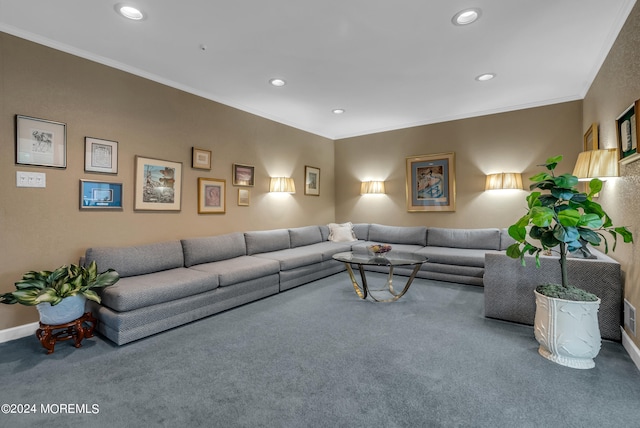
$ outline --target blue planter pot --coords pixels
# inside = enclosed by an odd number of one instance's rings
[[[51,325],[58,325],[70,322],[79,318],[84,314],[86,298],[81,294],[65,298],[58,304],[54,306],[47,302],[36,305],[37,310],[39,311],[41,323]]]

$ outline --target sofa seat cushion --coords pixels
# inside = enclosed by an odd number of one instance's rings
[[[241,256],[235,258],[208,263],[195,265],[188,269],[191,269],[217,275],[220,287],[224,287],[248,281],[267,276],[271,274],[277,274],[279,271],[279,264],[275,261],[265,259],[253,256]]]
[[[436,263],[452,265],[467,266],[484,267],[484,257],[487,250],[477,249],[452,248],[448,247],[437,247],[429,246],[416,251],[417,254],[427,257],[429,263]]]
[[[186,268],[198,264],[213,262],[246,255],[246,247],[244,235],[240,232],[215,236],[193,238],[181,240],[184,253],[184,261]]]
[[[117,283],[101,290],[102,304],[118,312],[125,312],[153,305],[159,304],[210,291],[218,287],[218,280],[217,275],[199,271],[195,271],[183,267],[164,271],[135,276],[121,278]]]
[[[428,231],[427,242],[427,246],[460,248],[465,249],[475,249],[500,250],[501,246],[501,231],[497,228],[469,229],[444,228],[430,227]]]
[[[291,248],[289,231],[286,229],[276,229],[274,230],[244,232],[246,244],[247,255],[257,254]]]
[[[87,266],[93,261],[95,261],[100,272],[109,269],[113,269],[118,272],[121,278],[126,277],[140,275],[182,267],[184,266],[184,260],[182,246],[179,240],[138,246],[124,247],[100,247],[87,249],[85,257],[85,262]]]
[[[390,226],[375,224],[371,224],[368,233],[368,240],[379,243],[396,244],[407,244],[424,246],[427,245],[427,228],[423,226],[410,227],[394,226]]]
[[[358,242],[336,242],[326,241],[310,246],[310,250],[317,252],[321,255],[322,261],[332,260],[332,256],[337,253],[341,252],[352,251],[352,245]]]
[[[258,254],[254,256],[257,258],[263,258],[279,262],[280,270],[289,270],[308,265],[320,263],[322,262],[322,253],[316,249],[316,245],[309,245],[311,246],[306,246]]]

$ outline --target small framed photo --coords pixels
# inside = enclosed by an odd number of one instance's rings
[[[583,144],[583,151],[597,150],[599,149],[598,130],[598,123],[593,123],[589,128],[584,135]]]
[[[248,189],[238,189],[238,206],[249,206],[250,204],[250,190]]]
[[[455,211],[455,156],[453,152],[439,154],[416,156],[406,158],[406,173],[407,207],[408,212],[435,211]]]
[[[16,115],[16,164],[52,167],[59,168],[66,168],[66,124],[47,120],[24,116],[20,115]]]
[[[638,137],[638,133],[636,121],[636,111],[640,108],[639,101],[637,101],[627,108],[616,120],[616,128],[618,147],[620,155],[620,162],[624,164],[636,161],[640,158],[637,147]]]
[[[208,150],[201,149],[194,147],[192,149],[192,168],[210,170],[211,168],[211,160],[212,152]]]
[[[135,178],[134,201],[134,210],[171,211],[181,211],[182,163],[149,158],[140,156],[135,156]]]
[[[225,213],[226,205],[226,181],[222,179],[210,178],[204,178],[200,177],[198,180],[198,214],[212,214]]]
[[[320,169],[315,167],[309,166],[305,166],[305,180],[304,195],[320,196]]]
[[[123,210],[123,184],[110,182],[87,180],[80,180],[80,210]]]
[[[114,141],[105,140],[89,137],[85,137],[85,171],[112,174],[118,174],[118,143]]]
[[[235,186],[254,186],[255,182],[255,168],[254,166],[238,164],[233,164],[232,179],[233,177],[232,184]]]

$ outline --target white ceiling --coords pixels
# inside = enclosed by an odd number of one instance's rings
[[[5,32],[132,73],[309,132],[333,139],[574,100],[583,98],[636,0],[205,0],[0,0],[0,30]],[[481,8],[482,16],[475,24],[455,27],[450,20],[456,12],[469,7]],[[114,6],[118,1],[139,7],[148,15],[142,22],[129,21],[116,14]],[[495,80],[478,82],[473,78],[485,72],[497,73]],[[267,82],[275,76],[286,80],[287,85],[278,89]],[[347,110],[342,116],[331,113],[334,107]]]

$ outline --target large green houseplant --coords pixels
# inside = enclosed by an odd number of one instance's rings
[[[597,317],[597,312],[600,301],[597,296],[571,284],[567,272],[567,257],[569,252],[584,256],[590,256],[588,244],[595,246],[603,244],[605,254],[610,250],[607,235],[613,239],[612,251],[616,247],[618,236],[622,237],[625,243],[633,243],[632,233],[625,227],[616,227],[609,216],[592,197],[602,190],[603,182],[597,178],[590,180],[588,194],[577,189],[578,178],[571,174],[555,175],[554,171],[563,156],[548,158],[543,166],[548,170],[529,178],[532,182],[530,187],[531,193],[527,196],[528,210],[519,220],[508,229],[509,235],[517,242],[507,247],[507,255],[520,260],[524,267],[526,255],[535,256],[536,266],[540,267],[540,253],[555,252],[559,257],[561,284],[541,284],[536,287],[536,299],[535,334],[541,346],[539,352],[548,359],[570,367],[589,368],[594,366],[592,359],[600,349],[600,335]],[[592,314],[591,321],[581,321],[583,325],[572,324],[576,316],[563,329],[563,322],[556,322],[556,314],[575,312],[567,302],[583,302],[579,310]],[[594,337],[597,343],[589,346],[593,349],[583,349],[584,339],[574,338],[573,333]],[[563,351],[569,349],[568,355],[557,355]],[[578,354],[592,354],[583,359]]]
[[[114,284],[119,280],[119,274],[111,268],[101,273],[97,273],[97,267],[95,261],[87,267],[73,264],[61,266],[53,271],[30,271],[24,274],[22,279],[15,283],[16,291],[0,294],[0,303],[9,304],[14,304],[18,303],[29,306],[36,306],[41,314],[41,321],[47,324],[52,323],[43,321],[43,308],[52,308],[66,306],[63,302],[76,301],[77,308],[71,310],[67,308],[66,312],[76,316],[78,311],[83,312],[85,299],[91,300],[100,303],[100,296],[93,290]],[[77,316],[68,320],[68,322],[79,317]],[[61,319],[66,319],[63,314]],[[63,323],[59,321],[55,323]]]

